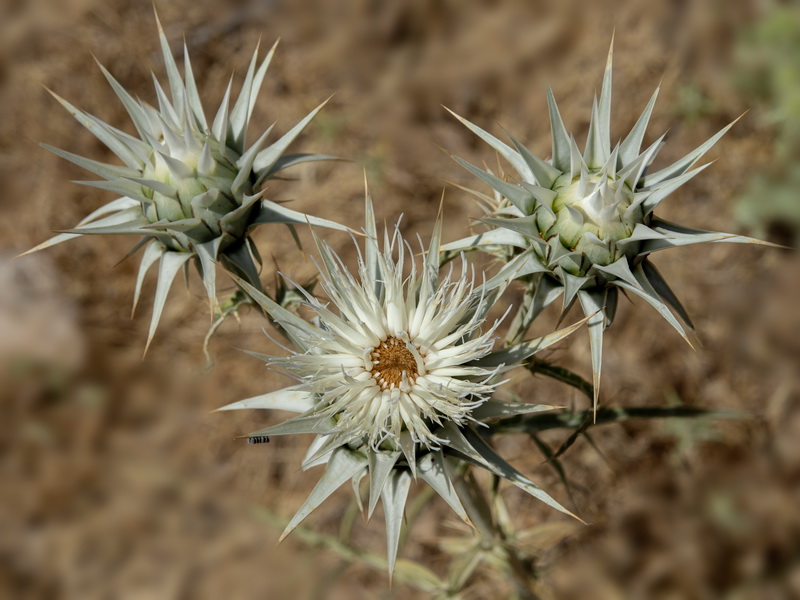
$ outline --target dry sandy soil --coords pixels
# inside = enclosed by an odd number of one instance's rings
[[[149,318],[147,303],[131,321],[128,314],[138,261],[117,262],[133,243],[132,239],[86,238],[13,262],[11,257],[76,222],[109,196],[68,182],[86,174],[36,146],[40,141],[100,160],[111,155],[48,96],[43,85],[120,128],[130,123],[93,62],[92,53],[131,91],[152,101],[149,70],[163,74],[150,2],[130,0],[21,0],[4,3],[0,17],[0,215],[0,597],[17,599],[417,598],[419,593],[400,584],[389,590],[385,574],[291,539],[276,547],[278,530],[263,517],[263,510],[287,519],[319,476],[297,468],[308,440],[288,438],[250,447],[233,437],[275,422],[278,415],[210,413],[222,404],[277,388],[284,382],[237,348],[270,350],[256,313],[225,324],[212,344],[217,368],[205,375],[200,347],[208,322],[200,289],[176,286],[149,355],[141,359]],[[542,155],[549,149],[544,87],[553,87],[568,126],[582,140],[611,34],[616,27],[614,136],[627,132],[659,80],[665,81],[648,140],[670,128],[662,162],[691,149],[749,107],[730,87],[732,46],[741,27],[758,15],[756,4],[621,0],[615,4],[567,2],[557,9],[535,2],[441,0],[212,2],[157,2],[170,40],[186,39],[207,105],[216,105],[232,70],[240,75],[256,42],[283,38],[253,120],[283,132],[329,94],[337,94],[295,148],[352,158],[354,162],[297,168],[295,181],[273,183],[270,193],[306,211],[357,225],[362,220],[362,169],[366,169],[380,217],[391,223],[402,213],[405,232],[427,238],[446,181],[475,184],[437,145],[477,162],[494,163],[495,157],[442,109],[441,104],[496,132],[500,123]],[[543,597],[557,599],[787,599],[800,597],[800,322],[797,254],[759,248],[721,245],[671,251],[655,260],[693,315],[702,344],[693,352],[648,305],[625,302],[607,339],[602,402],[616,406],[663,406],[672,403],[748,412],[748,419],[707,422],[646,421],[595,428],[593,438],[602,455],[582,439],[563,456],[572,496],[529,439],[512,435],[498,442],[505,456],[591,524],[580,527],[513,489],[502,488],[518,527],[557,524],[537,541]],[[666,218],[698,227],[731,230],[731,201],[770,160],[771,134],[753,111],[709,154],[720,161],[665,203]],[[447,565],[436,539],[456,532],[453,516],[435,501],[422,512],[401,555],[441,571]],[[298,256],[287,231],[261,229],[256,236],[264,254],[300,280],[313,272],[311,262]],[[566,386],[520,374],[514,388],[532,401],[585,408],[585,401]],[[478,212],[464,192],[447,187],[445,239],[460,237]],[[313,531],[336,535],[351,492],[343,489],[307,521]],[[549,356],[587,375],[589,347],[584,332]],[[356,522],[352,542],[357,548],[384,553],[382,516],[369,524]],[[470,583],[469,598],[504,598],[511,592],[503,578],[480,572]],[[700,118],[679,110],[679,90],[688,84],[714,100],[712,112]],[[333,246],[353,258],[350,239],[330,234]],[[536,331],[553,330],[557,315],[545,313]],[[545,438],[556,445],[570,433],[556,430]]]

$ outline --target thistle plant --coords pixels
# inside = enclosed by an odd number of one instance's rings
[[[711,163],[694,168],[703,155],[731,128],[735,121],[679,160],[653,173],[647,172],[664,143],[664,134],[642,151],[645,134],[658,94],[658,87],[631,131],[621,142],[611,146],[610,120],[612,89],[612,43],[605,70],[599,101],[595,96],[586,144],[582,153],[573,136],[568,134],[551,90],[547,94],[552,135],[552,154],[549,160],[540,159],[509,133],[513,148],[476,125],[452,113],[462,123],[499,153],[518,174],[512,182],[505,180],[458,157],[453,159],[494,189],[494,197],[483,196],[490,206],[489,214],[480,220],[492,229],[445,245],[443,249],[451,253],[476,249],[493,252],[516,268],[516,276],[525,284],[526,296],[509,339],[523,335],[542,310],[561,296],[563,316],[577,300],[589,321],[595,411],[600,387],[603,333],[614,321],[619,292],[629,292],[647,301],[690,343],[682,323],[693,330],[691,319],[671,288],[649,259],[651,253],[670,248],[706,242],[765,244],[759,240],[731,234],[691,229],[660,218],[653,213],[671,193],[707,168]]]
[[[46,145],[48,150],[103,178],[99,181],[82,181],[78,183],[110,191],[121,196],[91,213],[74,228],[58,235],[28,251],[34,252],[83,235],[143,235],[130,253],[144,247],[132,304],[135,310],[145,275],[154,264],[161,261],[147,346],[153,338],[170,288],[177,273],[194,261],[212,306],[216,305],[216,263],[259,289],[260,256],[249,232],[257,225],[279,223],[289,226],[311,224],[345,231],[344,226],[290,209],[266,198],[263,183],[289,167],[308,161],[333,160],[329,155],[284,153],[324,105],[325,101],[271,145],[267,143],[272,125],[248,149],[245,137],[262,83],[277,46],[277,41],[259,65],[257,47],[252,57],[239,96],[231,107],[232,77],[213,121],[209,122],[202,107],[187,48],[184,44],[184,77],[180,74],[161,24],[157,19],[161,49],[168,77],[169,96],[153,74],[158,109],[134,97],[100,64],[100,68],[129,115],[139,137],[132,136],[73,106],[53,92],[54,97],[85,127],[122,161],[123,166],[106,164]]]
[[[499,455],[491,446],[490,438],[509,433],[525,433],[567,484],[559,458],[591,426],[636,418],[708,416],[709,412],[695,407],[597,409],[604,330],[613,323],[620,290],[644,298],[688,341],[689,315],[648,257],[659,250],[704,242],[763,243],[743,236],[685,228],[654,215],[663,200],[707,167],[695,164],[732,127],[732,123],[672,165],[649,173],[665,136],[642,149],[658,88],[626,138],[612,147],[610,126],[612,53],[608,58],[599,99],[595,99],[584,152],[567,132],[551,91],[548,95],[553,156],[541,160],[510,134],[511,146],[456,114],[457,118],[507,160],[517,175],[510,181],[454,156],[455,160],[494,189],[491,196],[471,190],[484,204],[486,232],[443,244],[441,209],[428,244],[417,256],[397,225],[379,236],[372,200],[367,192],[363,236],[346,226],[289,209],[267,198],[264,183],[295,164],[334,158],[316,154],[286,154],[287,149],[325,104],[320,105],[278,140],[268,145],[269,128],[249,148],[244,137],[275,48],[259,63],[257,47],[245,75],[241,93],[232,105],[230,82],[214,119],[207,122],[186,48],[181,76],[160,23],[159,38],[167,73],[169,95],[154,76],[158,109],[132,96],[104,67],[99,67],[130,116],[138,136],[129,135],[56,97],[61,104],[124,163],[111,165],[48,146],[49,150],[103,178],[82,183],[120,195],[70,229],[35,247],[30,253],[84,235],[137,235],[141,238],[131,252],[144,248],[134,292],[135,309],[148,269],[160,262],[147,346],[152,340],[174,277],[194,263],[218,317],[208,335],[243,304],[257,305],[286,340],[280,355],[249,353],[294,380],[292,385],[223,406],[220,411],[253,409],[290,411],[294,417],[243,436],[255,444],[275,436],[314,434],[301,468],[325,467],[319,482],[283,530],[282,540],[345,483],[351,481],[357,507],[368,519],[383,502],[390,575],[396,566],[406,505],[415,479],[428,484],[417,498],[438,495],[473,531],[449,543],[454,557],[447,582],[419,564],[403,578],[443,598],[457,598],[480,562],[511,575],[522,597],[531,597],[535,557],[521,549],[525,531],[516,531],[499,494],[489,498],[468,468],[475,465],[564,514],[575,515]],[[260,284],[260,256],[250,234],[255,226],[277,223],[310,227],[319,256],[316,266],[324,301],[313,294],[313,284],[299,285],[284,275],[271,297]],[[578,412],[515,397],[503,386],[516,368],[543,372],[584,392],[594,407]],[[534,356],[585,325],[589,324],[593,382]],[[535,319],[561,296],[562,319],[577,300],[586,318],[546,336],[525,340]],[[319,227],[351,232],[358,254],[355,272],[317,235]],[[501,258],[498,271],[489,277],[476,273],[464,254],[476,249]],[[524,286],[523,302],[495,320],[489,317],[515,280]],[[240,290],[221,304],[216,301],[216,267],[219,262]],[[538,434],[555,427],[571,431],[555,451]],[[346,542],[324,543],[351,560],[365,555],[346,551]],[[504,318],[512,312],[506,336],[500,341]]]
[[[441,219],[436,222],[430,244],[420,267],[397,227],[391,235],[386,232],[380,249],[371,199],[366,199],[365,251],[359,253],[357,279],[328,245],[318,240],[320,284],[331,304],[323,303],[297,285],[314,317],[310,322],[291,312],[244,281],[239,282],[274,320],[294,346],[285,357],[252,353],[298,381],[297,385],[225,406],[221,410],[252,409],[279,409],[300,413],[297,418],[248,434],[250,439],[293,434],[316,433],[302,468],[325,464],[325,474],[285,529],[283,538],[340,486],[352,479],[357,500],[361,501],[359,483],[369,474],[368,517],[381,498],[385,509],[390,573],[394,568],[404,508],[412,480],[419,477],[431,486],[463,520],[470,522],[453,484],[459,462],[468,461],[512,482],[536,498],[567,514],[571,513],[495,453],[479,432],[492,419],[549,410],[551,406],[503,401],[494,397],[503,373],[574,331],[581,322],[545,337],[493,351],[499,321],[487,324],[487,313],[512,278],[502,272],[477,286],[464,261],[460,275],[439,278]],[[410,276],[403,269],[410,260]]]

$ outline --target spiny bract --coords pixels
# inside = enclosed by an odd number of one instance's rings
[[[251,60],[238,98],[230,109],[231,79],[214,120],[209,127],[199,96],[187,49],[184,44],[184,78],[180,74],[160,23],[158,23],[160,43],[166,67],[171,100],[153,74],[159,110],[130,95],[101,64],[100,68],[130,116],[139,137],[128,135],[52,94],[72,115],[122,160],[124,167],[106,164],[46,145],[52,152],[104,178],[103,181],[79,182],[122,195],[89,215],[76,228],[56,236],[30,251],[36,251],[85,234],[139,234],[145,236],[133,250],[145,246],[134,295],[135,309],[146,272],[161,259],[148,345],[155,331],[169,290],[177,272],[193,258],[212,305],[216,302],[215,266],[216,262],[258,287],[259,254],[248,232],[255,226],[267,223],[308,224],[347,230],[338,224],[291,210],[263,197],[262,183],[284,169],[306,161],[331,160],[333,156],[283,153],[323,106],[324,102],[273,144],[265,144],[272,127],[268,128],[251,147],[246,149],[245,136],[255,103],[275,49],[274,45],[259,66],[257,47]]]
[[[585,150],[581,153],[573,137],[568,135],[551,91],[547,94],[552,133],[552,158],[546,161],[537,157],[508,133],[513,148],[467,120],[452,114],[506,159],[520,176],[515,182],[508,182],[457,157],[452,158],[494,189],[494,199],[478,194],[490,203],[489,215],[481,220],[493,230],[445,245],[443,251],[457,252],[476,248],[500,253],[516,270],[516,276],[527,284],[525,304],[517,331],[524,335],[528,325],[544,308],[563,294],[564,314],[577,298],[589,321],[596,408],[600,379],[603,331],[613,322],[619,289],[638,295],[652,305],[688,341],[685,331],[668,307],[672,308],[690,328],[694,327],[682,305],[648,257],[650,253],[663,249],[704,242],[762,243],[757,240],[729,234],[690,229],[658,218],[652,213],[667,196],[709,166],[691,167],[729,130],[733,122],[677,162],[649,175],[647,171],[663,144],[664,135],[641,152],[645,133],[658,93],[657,88],[629,135],[612,149],[610,134],[612,51],[609,53],[599,101],[595,97]]]
[[[404,507],[412,478],[421,477],[467,522],[468,518],[453,484],[454,454],[490,470],[555,508],[568,511],[498,456],[475,430],[482,420],[546,410],[549,406],[499,401],[491,397],[499,383],[498,375],[576,330],[580,323],[542,338],[492,352],[496,323],[482,331],[488,311],[511,280],[504,272],[479,286],[463,269],[459,276],[438,277],[441,219],[436,224],[430,245],[420,271],[399,231],[384,235],[383,250],[379,248],[371,202],[367,196],[366,248],[359,259],[358,278],[353,277],[330,247],[319,242],[321,284],[335,310],[306,293],[306,306],[316,317],[309,323],[242,282],[243,286],[270,315],[295,347],[287,357],[256,355],[299,381],[298,385],[229,405],[220,410],[262,408],[294,411],[300,415],[281,424],[252,433],[248,437],[311,433],[318,435],[309,449],[303,468],[327,464],[325,474],[285,530],[284,537],[341,485],[351,478],[360,503],[359,482],[369,473],[368,516],[382,497],[385,509],[390,573],[395,562]],[[404,273],[404,260],[412,260],[410,275]]]

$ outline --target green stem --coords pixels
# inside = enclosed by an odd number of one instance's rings
[[[568,369],[555,365],[543,360],[533,357],[525,367],[533,374],[541,374],[571,386],[577,389],[591,400],[593,400],[593,388],[592,384]]]
[[[745,419],[750,417],[745,413],[713,410],[687,406],[677,407],[632,407],[598,408],[595,421],[591,421],[593,413],[592,409],[581,411],[560,411],[513,417],[499,421],[480,432],[485,436],[509,433],[534,433],[557,428],[580,428],[590,419],[589,426],[621,422],[636,418],[650,419],[655,418],[695,418],[702,417],[718,419]]]

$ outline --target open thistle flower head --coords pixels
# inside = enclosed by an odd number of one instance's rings
[[[216,301],[215,266],[217,262],[257,286],[260,257],[248,234],[252,228],[263,223],[306,224],[345,229],[337,224],[288,209],[263,197],[263,182],[289,166],[308,161],[334,159],[330,156],[307,154],[284,154],[288,147],[325,104],[319,106],[277,141],[267,144],[271,126],[248,149],[245,136],[261,85],[275,50],[275,45],[259,65],[257,48],[247,70],[240,95],[231,108],[231,79],[215,118],[209,123],[202,107],[187,50],[184,45],[184,73],[182,77],[159,22],[160,43],[167,72],[169,95],[153,75],[158,109],[134,97],[101,65],[101,70],[131,118],[139,137],[126,134],[54,95],[56,99],[119,158],[124,166],[103,163],[45,145],[48,149],[104,179],[79,183],[114,192],[121,196],[90,214],[74,229],[61,234],[34,248],[31,252],[87,234],[138,234],[144,236],[135,249],[145,246],[134,298],[136,306],[144,276],[153,264],[161,260],[149,340],[155,331],[166,297],[176,273],[192,259],[199,270],[210,300]]]
[[[290,410],[302,414],[281,424],[252,433],[249,438],[300,433],[317,434],[304,463],[304,468],[327,463],[326,473],[284,532],[284,536],[344,482],[351,478],[360,503],[359,483],[366,474],[370,474],[369,515],[380,497],[385,505],[390,571],[395,561],[401,519],[411,480],[418,476],[432,486],[464,520],[469,520],[453,486],[454,463],[449,454],[456,454],[507,478],[536,497],[561,510],[565,509],[495,454],[474,428],[485,420],[551,408],[538,405],[504,402],[491,398],[500,382],[499,374],[529,356],[568,335],[577,325],[512,348],[493,351],[497,322],[488,327],[485,316],[511,278],[502,274],[477,286],[465,265],[458,275],[439,276],[439,245],[441,221],[437,222],[428,251],[420,266],[397,229],[384,235],[383,248],[379,248],[371,202],[367,199],[366,249],[359,256],[357,277],[351,274],[330,247],[318,241],[321,286],[331,302],[325,303],[306,293],[306,306],[316,316],[308,322],[242,282],[295,346],[285,358],[255,354],[297,380],[297,385],[226,406],[223,410],[261,408]]]
[[[620,288],[648,301],[688,342],[684,328],[669,309],[673,309],[690,329],[693,325],[680,301],[648,258],[651,253],[668,248],[706,242],[763,243],[743,236],[690,229],[664,220],[653,214],[664,199],[710,165],[693,168],[705,153],[733,126],[733,122],[675,163],[653,173],[647,172],[663,144],[663,135],[642,151],[646,130],[658,93],[657,89],[629,134],[612,148],[610,126],[612,78],[612,54],[610,50],[599,100],[595,97],[585,150],[581,153],[573,137],[568,135],[551,90],[547,93],[552,134],[552,156],[543,161],[509,134],[512,147],[465,119],[452,114],[509,162],[519,177],[510,182],[454,156],[454,160],[492,187],[496,197],[480,196],[487,201],[495,200],[493,212],[481,220],[493,229],[443,246],[449,253],[478,248],[495,252],[509,260],[527,287],[525,317],[528,324],[548,305],[563,295],[563,313],[578,300],[589,321],[596,404],[599,389],[603,330],[612,324]]]
[[[337,315],[309,294],[307,302],[320,319],[320,327],[312,326],[295,332],[305,348],[316,348],[313,353],[297,352],[288,357],[272,359],[271,364],[283,368],[303,382],[301,387],[319,397],[317,412],[321,418],[332,418],[341,433],[333,443],[347,443],[361,439],[373,450],[407,435],[412,443],[431,448],[444,441],[431,431],[444,420],[464,425],[472,410],[484,402],[497,385],[489,382],[495,371],[468,364],[490,353],[494,340],[494,327],[480,333],[486,299],[473,294],[473,284],[464,271],[454,282],[448,277],[435,286],[429,268],[418,272],[413,261],[408,279],[404,272],[406,249],[397,229],[381,251],[369,252],[375,273],[369,273],[366,262],[359,265],[359,280],[351,276],[328,246],[321,243],[320,250],[325,266],[321,274],[321,287],[339,310]]]

